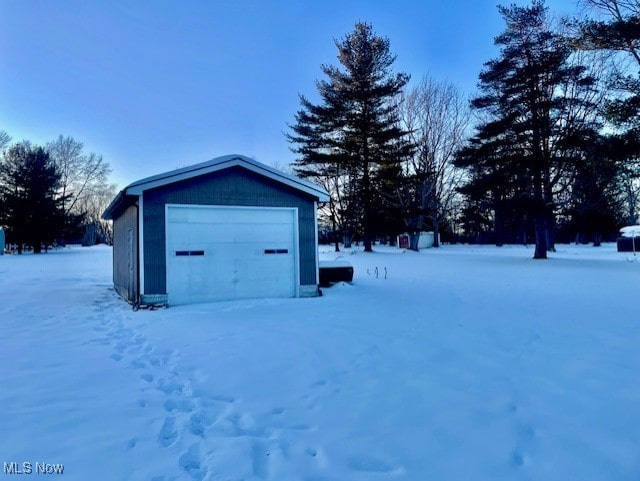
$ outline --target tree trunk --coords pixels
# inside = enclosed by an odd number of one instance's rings
[[[352,239],[350,234],[348,233],[344,233],[343,236],[343,243],[345,248],[351,248],[352,246]]]
[[[364,151],[363,188],[364,199],[363,226],[364,233],[363,238],[364,252],[372,252],[372,226],[371,203],[371,191],[369,167],[369,146],[365,140]]]
[[[436,248],[440,247],[439,238],[439,221],[436,219],[434,219],[433,227],[434,229],[434,236],[433,247]]]
[[[547,259],[547,230],[546,226],[545,217],[540,216],[535,219],[535,232],[536,242],[534,255],[533,259]]]
[[[412,232],[408,234],[409,236],[409,249],[415,251],[419,251],[419,246],[418,248],[420,232]]]
[[[504,229],[502,211],[500,207],[497,207],[494,212],[494,223],[495,243],[497,247],[502,247],[504,242]]]
[[[549,211],[546,224],[547,238],[547,250],[552,252],[556,252],[555,245],[555,222],[553,213]]]
[[[596,247],[600,247],[601,245],[601,234],[599,233],[595,233],[594,235],[593,246]]]

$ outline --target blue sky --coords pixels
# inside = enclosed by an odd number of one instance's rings
[[[121,187],[140,178],[230,153],[242,153],[267,164],[283,166],[295,159],[283,135],[299,106],[298,93],[315,98],[315,80],[322,78],[320,64],[338,64],[333,39],[344,37],[358,20],[370,22],[378,35],[390,37],[392,52],[397,55],[395,70],[410,73],[414,82],[426,74],[454,82],[467,94],[473,93],[481,65],[496,54],[491,41],[504,28],[496,7],[501,2],[492,0],[300,1],[130,0],[95,1],[75,0],[0,0],[0,127],[17,140],[28,139],[41,145],[63,133],[84,142],[86,149],[103,155],[113,168],[113,179]],[[576,11],[575,0],[546,0],[554,12],[569,13]],[[529,2],[516,0],[518,6]]]

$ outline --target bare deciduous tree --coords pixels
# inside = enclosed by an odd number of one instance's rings
[[[85,153],[83,143],[72,138],[60,135],[56,140],[47,144],[47,148],[61,175],[61,186],[59,192],[65,215],[73,214],[84,218],[87,223],[96,225],[96,229],[100,230],[101,223],[100,214],[114,194],[115,186],[109,183],[108,177],[111,172],[111,168],[101,155],[93,153]]]
[[[4,151],[11,141],[11,137],[6,131],[2,130],[0,130],[0,152]]]
[[[87,225],[94,226],[84,234],[89,237],[84,241],[88,245],[92,245],[103,240],[107,244],[112,245],[113,239],[113,229],[111,221],[107,221],[101,218],[102,214],[111,201],[116,196],[117,189],[115,184],[105,184],[99,189],[94,190],[92,195],[83,196],[80,201],[76,204],[76,208],[83,213]]]
[[[91,197],[101,195],[108,186],[108,176],[112,170],[109,165],[100,155],[93,153],[85,154],[83,143],[69,137],[59,136],[56,140],[47,144],[47,148],[62,177],[62,185],[60,189],[60,194],[63,199],[65,213],[76,213],[81,212],[80,207]]]
[[[405,94],[401,106],[401,115],[404,128],[410,132],[410,139],[416,148],[415,154],[406,159],[403,167],[404,181],[398,192],[398,197],[405,216],[405,224],[410,235],[410,247],[417,251],[419,232],[429,225],[434,231],[434,247],[438,246],[439,232],[443,222],[450,217],[458,197],[457,189],[464,173],[452,164],[455,154],[465,141],[470,118],[467,102],[456,86],[448,82],[438,82],[426,75],[420,83]]]

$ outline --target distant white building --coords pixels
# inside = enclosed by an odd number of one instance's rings
[[[435,239],[433,230],[428,232],[420,232],[418,235],[418,241],[417,248],[419,249],[430,248],[434,246],[434,239]],[[397,244],[398,248],[406,249],[410,248],[410,244],[411,236],[408,234],[400,234],[397,239]]]

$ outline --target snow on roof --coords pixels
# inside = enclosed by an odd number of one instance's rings
[[[636,225],[632,226],[627,226],[620,229],[620,233],[622,237],[633,237],[640,236],[640,225]]]
[[[213,172],[236,166],[240,166],[315,197],[322,202],[326,202],[330,199],[328,193],[320,187],[308,181],[268,166],[248,157],[238,154],[232,154],[215,158],[208,161],[159,174],[136,181],[124,188],[109,205],[103,214],[103,218],[112,219],[117,208],[129,197],[141,195],[143,191],[177,182]]]

